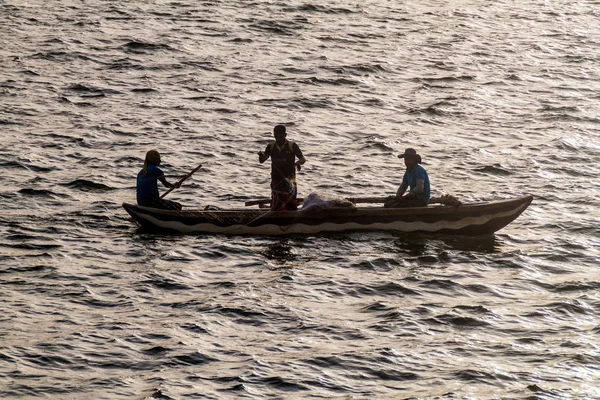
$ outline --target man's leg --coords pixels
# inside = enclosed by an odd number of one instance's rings
[[[426,207],[427,205],[423,200],[415,196],[408,196],[407,195],[387,201],[384,205],[384,207],[389,208],[396,208],[417,207]]]
[[[182,209],[182,205],[180,203],[173,201],[161,199],[158,199],[158,200],[154,202],[153,206],[157,208],[171,210],[179,211]]]

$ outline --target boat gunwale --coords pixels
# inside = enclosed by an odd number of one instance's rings
[[[269,235],[310,234],[333,232],[367,231],[374,230],[409,232],[422,232],[476,236],[493,234],[513,221],[526,210],[533,200],[533,195],[516,197],[488,202],[473,203],[459,206],[436,206],[417,208],[390,208],[376,207],[344,208],[317,210],[311,213],[303,213],[296,211],[242,210],[210,210],[182,211],[156,209],[131,205],[123,202],[123,207],[142,228],[151,231],[172,231],[179,233],[242,235]],[[425,223],[423,227],[407,230],[399,226],[392,226],[399,223],[404,224]],[[464,226],[460,226],[460,220],[471,220]],[[437,223],[443,224],[437,229],[429,229]],[[477,223],[478,218],[484,218],[484,222]],[[372,221],[364,222],[365,218]],[[171,223],[176,225],[166,226]]]
[[[271,218],[285,218],[302,216],[304,218],[323,218],[335,214],[336,216],[351,215],[396,216],[407,215],[416,216],[420,215],[455,214],[469,213],[481,209],[490,212],[497,208],[505,208],[513,205],[530,204],[533,199],[533,195],[525,195],[521,196],[485,202],[466,203],[459,206],[431,205],[424,207],[386,208],[381,206],[373,207],[335,207],[323,209],[288,211],[275,211],[260,209],[224,209],[212,210],[194,209],[178,211],[146,207],[123,202],[124,209],[130,208],[164,216],[180,217],[206,217],[213,215],[224,217],[232,217],[242,215],[246,217],[252,216],[261,217],[267,215]]]

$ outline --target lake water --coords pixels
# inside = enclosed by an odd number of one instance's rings
[[[0,170],[0,397],[70,399],[324,399],[499,399],[600,399],[600,41],[600,3],[596,1],[365,1],[351,0],[159,1],[0,1]],[[173,181],[202,162],[202,169],[168,197],[190,208],[212,205],[234,207],[269,194],[269,163],[259,164],[256,155],[272,138],[272,127],[281,122],[308,159],[298,178],[300,196],[323,191],[340,196],[385,196],[395,193],[405,168],[396,155],[408,147],[417,148],[432,181],[432,194],[451,193],[463,201],[493,200],[531,193],[535,200],[522,216],[492,237],[475,238],[369,233],[282,237],[140,234],[120,204],[135,201],[135,177],[149,148],[161,151],[166,176]]]

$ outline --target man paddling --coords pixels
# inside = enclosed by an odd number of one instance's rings
[[[409,207],[425,207],[429,203],[430,195],[430,183],[428,175],[426,171],[421,165],[421,156],[417,153],[415,149],[407,148],[403,154],[398,155],[399,158],[403,158],[406,168],[402,182],[397,191],[396,196],[390,198],[384,203],[384,207],[392,208]],[[411,189],[406,195],[405,192],[409,188]]]
[[[276,125],[273,130],[275,141],[268,144],[264,152],[262,151],[258,152],[260,164],[262,164],[271,156],[271,210],[275,211],[286,210],[297,210],[297,195],[296,168],[298,172],[306,161],[297,143],[286,139],[287,134],[285,125]]]
[[[138,205],[149,207],[164,209],[181,210],[182,206],[180,203],[168,200],[160,199],[157,181],[160,180],[165,187],[172,188],[178,188],[182,184],[179,182],[172,184],[167,181],[163,172],[159,167],[162,158],[157,150],[151,150],[147,152],[143,168],[138,174],[136,186],[137,194],[137,201]]]

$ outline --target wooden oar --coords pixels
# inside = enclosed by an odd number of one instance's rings
[[[253,200],[245,202],[245,206],[249,206],[258,205],[268,204],[271,202],[271,198],[263,198],[261,199]],[[300,198],[298,198],[297,201],[299,203],[304,200]]]
[[[386,200],[388,200],[389,196],[387,197],[373,197],[353,198],[346,198],[346,199],[355,204],[362,203],[369,203],[373,204],[378,203],[385,203]]]
[[[362,198],[345,198],[354,204],[361,203],[373,203],[371,204],[379,203],[383,203],[389,198],[385,197],[366,197]],[[264,198],[262,199],[253,200],[245,202],[245,206],[261,205],[265,204],[269,204],[272,200],[269,198]],[[305,200],[302,198],[298,198],[297,201],[299,204]]]
[[[438,197],[431,197],[429,203],[427,203],[431,205],[436,204],[441,204],[447,206],[459,206],[463,203],[455,197],[451,195],[446,194]],[[348,197],[344,199],[356,204],[362,203],[379,204],[383,204],[393,196],[389,196],[387,197],[356,197],[358,198]],[[263,199],[252,200],[245,203],[245,206],[259,205],[260,206],[270,204],[271,200],[270,198],[261,198]],[[302,198],[298,198],[296,202],[301,203],[305,200]]]
[[[199,164],[199,165],[182,178],[174,185],[178,186],[181,185],[183,182],[189,178],[197,171],[202,167],[202,164]],[[174,187],[168,190],[160,196],[161,199],[165,197],[168,194],[176,188]]]

